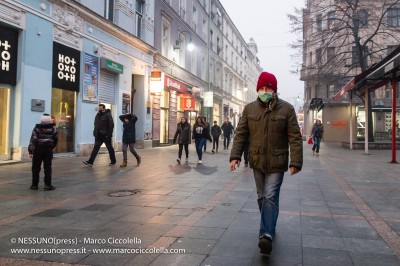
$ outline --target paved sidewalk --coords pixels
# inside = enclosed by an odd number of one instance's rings
[[[138,150],[143,158],[142,165],[137,167],[133,156],[129,155],[128,167],[108,166],[109,160],[106,154],[99,155],[92,169],[82,164],[83,157],[56,158],[53,162],[54,183],[56,191],[44,191],[42,182],[38,191],[29,190],[31,176],[29,163],[0,166],[0,265],[212,265],[400,265],[400,165],[389,164],[391,153],[387,150],[373,150],[369,156],[358,150],[352,151],[343,149],[337,143],[322,143],[320,156],[312,156],[310,146],[305,143],[304,168],[299,174],[292,176],[286,173],[281,193],[280,210],[276,236],[271,257],[261,255],[257,246],[258,242],[259,215],[252,171],[242,165],[237,172],[229,173],[228,151],[222,150],[217,154],[205,153],[202,165],[198,165],[192,144],[189,164],[176,165],[177,146]],[[136,254],[131,252],[156,252],[162,249],[185,249],[185,254],[162,254],[158,253]],[[117,156],[118,164],[123,160],[120,152]],[[97,254],[102,252],[109,252],[114,254]]]

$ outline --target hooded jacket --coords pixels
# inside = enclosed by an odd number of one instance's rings
[[[136,133],[135,126],[136,122],[138,119],[136,115],[132,114],[126,114],[124,115],[120,115],[119,118],[123,123],[123,131],[122,142],[125,143],[135,143],[136,141]],[[128,122],[125,122],[125,118],[129,119],[128,120]]]
[[[107,137],[111,138],[112,136],[114,125],[113,119],[111,113],[112,112],[108,109],[107,109],[103,112],[98,112],[95,118],[94,125],[94,129],[93,133],[94,137]]]
[[[251,168],[260,170],[266,173],[271,173],[284,172],[288,170],[288,165],[301,170],[303,162],[303,146],[302,139],[295,111],[292,105],[276,97],[267,105],[257,98],[257,100],[245,106],[237,128],[230,157],[230,161],[235,160],[240,160],[247,141],[249,142],[249,160]],[[290,148],[290,162],[289,159],[289,146]]]
[[[36,149],[45,148],[52,148],[52,149],[57,146],[58,141],[57,132],[54,124],[48,123],[43,123],[39,124],[36,124],[32,132],[31,138],[30,139],[30,143],[28,147],[29,154],[33,154]]]

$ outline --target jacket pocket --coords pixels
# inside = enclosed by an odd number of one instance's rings
[[[261,128],[260,121],[261,115],[249,115],[247,116],[248,120],[248,126],[250,131],[252,132],[256,132]]]
[[[278,133],[285,130],[287,122],[287,120],[286,116],[281,115],[277,115],[273,117],[271,117],[271,126],[274,132],[275,131],[279,131]]]
[[[286,149],[271,149],[270,164],[270,168],[278,168],[284,170],[288,167],[288,150]]]

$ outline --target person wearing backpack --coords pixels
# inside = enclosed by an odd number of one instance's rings
[[[313,140],[314,143],[312,148],[313,154],[319,155],[320,145],[321,140],[323,136],[324,131],[323,126],[321,122],[318,118],[313,126],[311,133]]]

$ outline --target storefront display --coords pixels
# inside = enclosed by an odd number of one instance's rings
[[[0,24],[0,98],[0,160],[6,160],[10,159],[9,137],[10,119],[10,93],[17,80],[17,66],[18,44],[18,31],[4,26]]]
[[[8,136],[9,114],[9,107],[10,91],[9,89],[0,87],[0,160],[7,160],[8,158],[9,151],[8,150]]]
[[[79,51],[56,42],[53,42],[53,71],[52,88],[51,115],[54,117],[59,139],[55,152],[59,153],[66,152],[74,152],[75,128],[75,117],[76,93],[80,91],[79,87],[80,77],[80,51]]]

